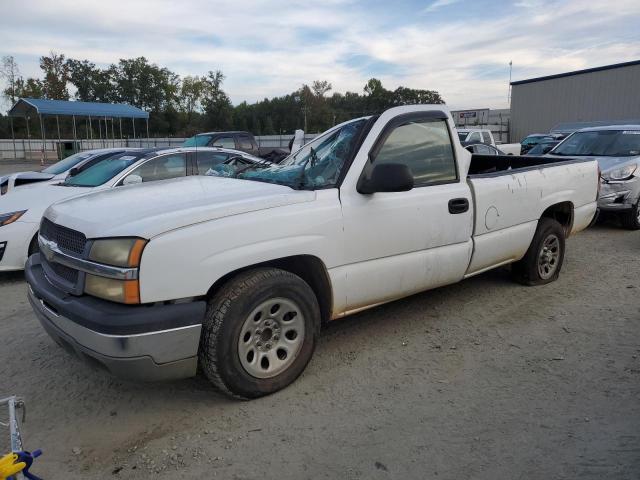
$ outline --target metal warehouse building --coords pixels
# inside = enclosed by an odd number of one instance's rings
[[[640,61],[635,61],[519,81],[512,82],[511,111],[511,141],[519,142],[528,134],[549,132],[556,124],[567,122],[614,121],[640,118]]]

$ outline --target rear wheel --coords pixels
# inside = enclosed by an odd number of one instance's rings
[[[640,229],[640,199],[630,211],[624,213],[621,218],[623,226],[628,229],[632,230],[636,230]]]
[[[263,268],[242,273],[229,281],[209,302],[200,343],[199,354],[200,365],[208,378],[222,393],[241,398],[255,398],[273,393],[292,383],[304,370],[314,351],[320,327],[320,312],[314,292],[301,278],[287,271],[271,268]]]
[[[512,265],[512,276],[514,280],[526,285],[541,285],[555,281],[558,277],[563,263],[565,247],[565,233],[561,224],[553,219],[544,217],[540,220],[531,244],[524,257]]]

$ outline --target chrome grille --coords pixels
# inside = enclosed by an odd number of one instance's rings
[[[56,224],[45,218],[43,218],[40,227],[40,235],[48,240],[55,242],[59,248],[68,252],[80,255],[83,253],[86,243],[86,238],[84,234],[75,230]]]

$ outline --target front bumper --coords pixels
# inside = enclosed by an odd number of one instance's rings
[[[635,177],[630,180],[624,181],[618,181],[602,182],[598,203],[598,208],[604,211],[623,211],[631,209],[637,203],[640,196],[640,177]]]
[[[178,379],[195,375],[197,366],[197,353],[206,303],[202,301],[168,305],[134,306],[121,305],[87,296],[68,295],[55,287],[45,277],[38,254],[30,257],[25,268],[25,276],[29,285],[28,298],[37,317],[49,335],[68,351],[93,364],[99,365],[118,377],[133,380],[152,381]]]

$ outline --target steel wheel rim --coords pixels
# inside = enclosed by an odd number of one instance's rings
[[[241,364],[247,373],[256,378],[271,378],[277,376],[291,366],[301,350],[305,335],[305,323],[300,307],[292,300],[278,297],[266,300],[258,305],[245,320],[240,331],[238,342],[238,353]]]
[[[557,235],[551,234],[546,237],[542,244],[538,258],[538,272],[541,278],[546,280],[552,277],[557,270],[560,256],[560,241]]]

